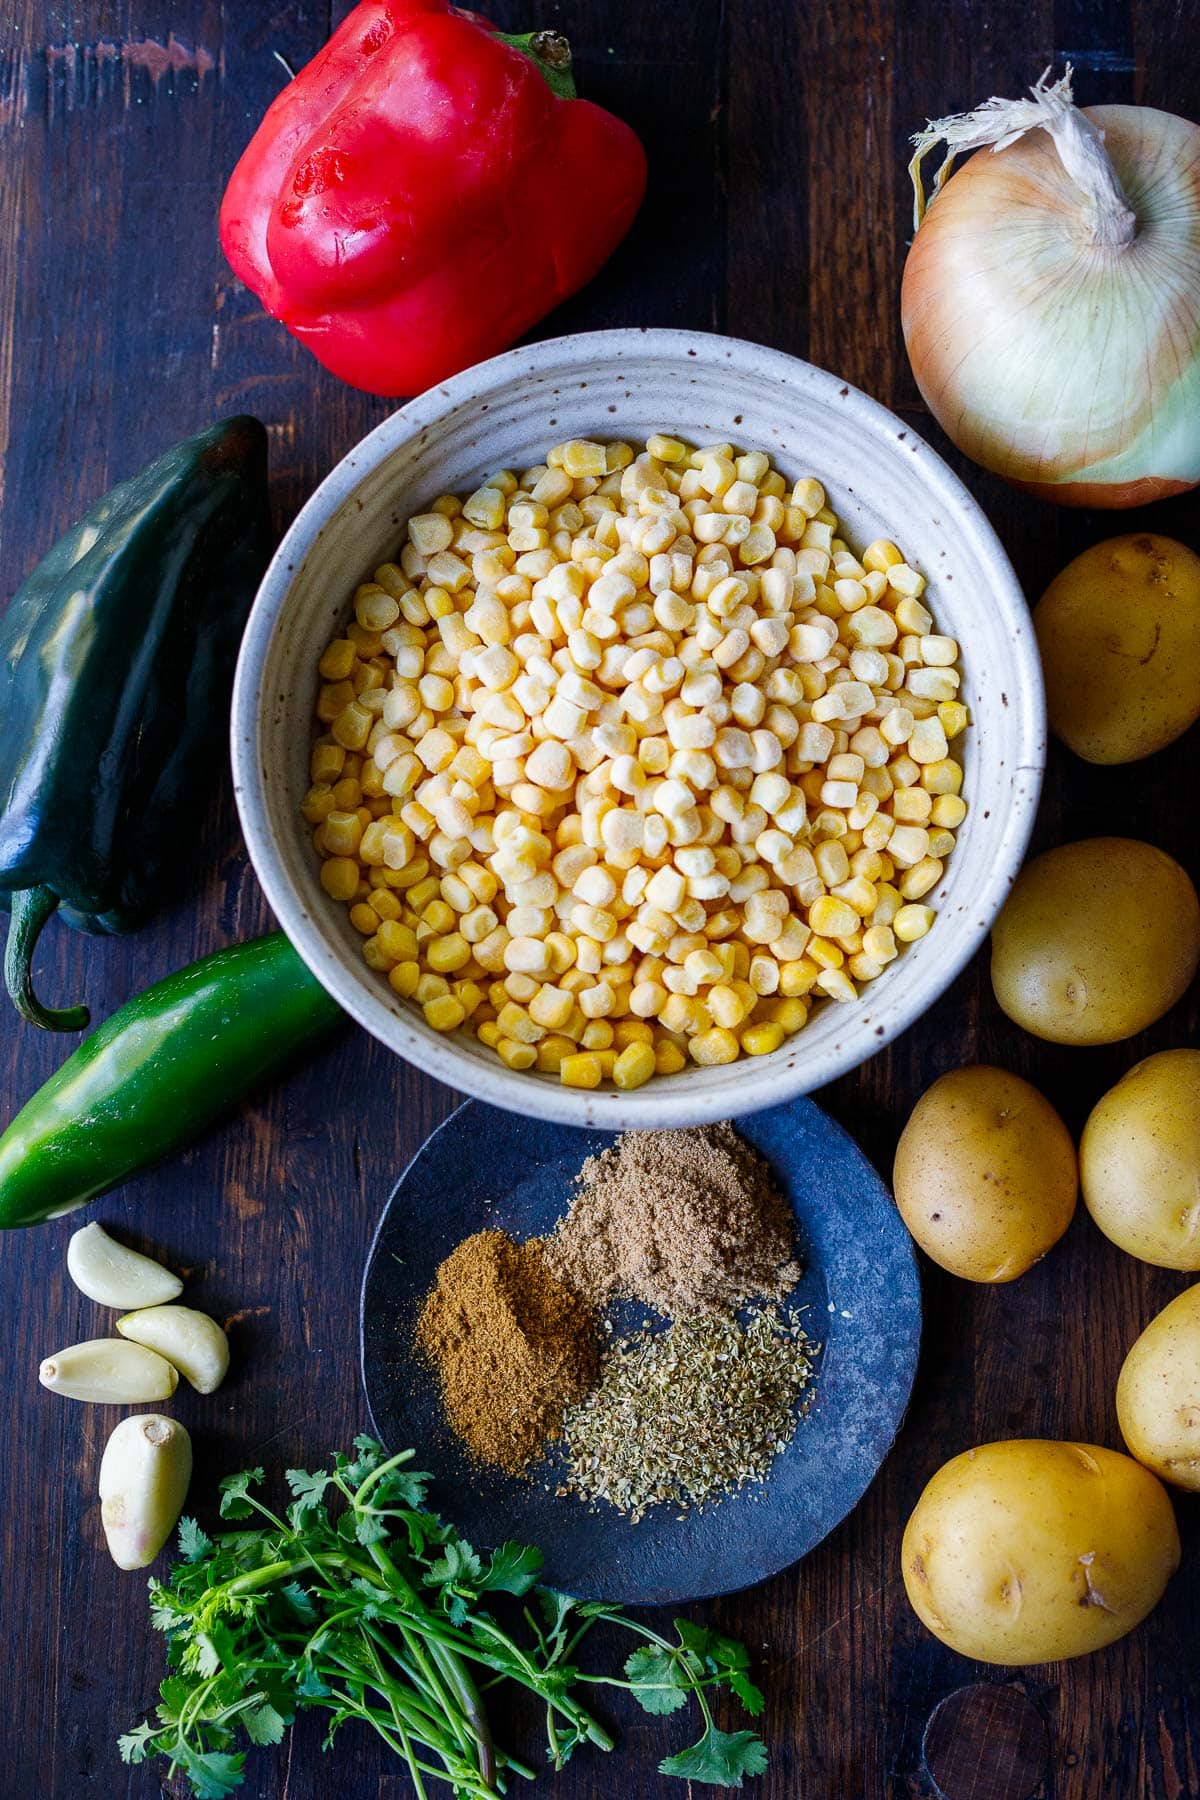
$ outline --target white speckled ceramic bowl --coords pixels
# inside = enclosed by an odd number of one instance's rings
[[[251,615],[238,666],[231,731],[236,794],[251,860],[280,923],[309,967],[350,1016],[402,1056],[453,1087],[514,1111],[581,1126],[678,1126],[736,1116],[815,1089],[862,1062],[922,1016],[981,945],[1020,865],[1034,817],[1045,757],[1045,711],[1039,663],[1028,608],[1002,547],[974,499],[941,459],[895,415],[823,370],[748,342],[674,330],[625,330],[565,337],[511,351],[427,392],[389,417],[335,468],[296,518],[267,572]],[[568,1090],[554,1076],[512,1073],[470,1035],[436,1033],[366,965],[346,911],[325,896],[299,803],[306,788],[319,655],[348,615],[354,587],[370,570],[399,551],[407,518],[445,490],[465,492],[496,466],[530,466],[554,443],[573,437],[644,439],[655,429],[767,451],[789,480],[810,473],[821,480],[854,545],[893,535],[926,577],[938,628],[959,638],[972,727],[965,739],[967,816],[943,882],[929,898],[940,914],[929,937],[909,947],[853,1004],[823,1003],[802,1031],[771,1056],[654,1080],[633,1093]]]

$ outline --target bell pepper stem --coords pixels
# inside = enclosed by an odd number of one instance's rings
[[[568,40],[560,33],[549,29],[522,34],[497,33],[501,40],[534,62],[557,98],[571,100],[578,96],[573,76],[571,50]]]
[[[11,897],[11,914],[4,959],[4,977],[8,992],[20,1015],[30,1023],[47,1030],[78,1031],[87,1027],[91,1015],[84,1005],[59,1010],[43,1007],[33,992],[31,966],[34,950],[42,928],[58,904],[58,897],[47,887],[38,886],[14,892]]]

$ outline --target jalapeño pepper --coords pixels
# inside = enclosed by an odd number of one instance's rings
[[[343,1014],[279,932],[217,952],[170,976],[128,1001],[78,1048],[15,1117],[0,1139],[0,1228],[29,1225],[72,1211],[191,1140],[253,1085],[333,1028]]]
[[[50,1029],[79,1030],[89,1022],[86,1007],[51,1011],[32,994],[30,963],[38,933],[53,910],[85,931],[114,932],[137,928],[158,904],[166,875],[193,829],[197,797],[213,780],[227,730],[227,702],[241,629],[272,547],[267,498],[267,438],[260,421],[238,416],[179,445],[105,496],[63,536],[18,590],[0,624],[0,904],[12,907],[4,974],[10,995],[25,1019]]]

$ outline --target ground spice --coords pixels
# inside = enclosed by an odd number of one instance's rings
[[[762,1480],[774,1459],[792,1439],[800,1416],[797,1404],[811,1374],[815,1349],[796,1318],[772,1308],[752,1311],[744,1321],[712,1312],[678,1320],[666,1331],[643,1331],[614,1344],[604,1360],[599,1387],[566,1413],[565,1430],[569,1472],[560,1492],[608,1502],[638,1521],[650,1505],[666,1502],[683,1511],[713,1503],[745,1484]]]
[[[462,1241],[442,1263],[417,1325],[416,1342],[439,1370],[447,1416],[452,1428],[475,1457],[515,1473],[524,1470],[550,1439],[560,1436],[566,1405],[582,1398],[594,1385],[600,1369],[596,1318],[588,1301],[550,1272],[537,1241],[519,1244],[499,1230],[484,1230]]]
[[[769,1166],[727,1123],[685,1130],[624,1133],[612,1148],[587,1159],[578,1178],[579,1190],[566,1215],[544,1246],[549,1268],[599,1307],[613,1297],[631,1297],[676,1319],[701,1311],[732,1311],[754,1298],[782,1299],[802,1273],[794,1258],[794,1225],[791,1207],[775,1186]]]

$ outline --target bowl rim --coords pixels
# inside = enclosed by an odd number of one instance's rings
[[[649,355],[695,368],[697,353],[736,372],[773,373],[786,385],[805,387],[860,419],[868,436],[895,438],[897,426],[939,502],[954,509],[992,574],[990,597],[998,611],[1032,617],[1010,559],[979,502],[947,463],[907,421],[832,372],[782,351],[723,334],[674,328],[634,327],[568,334],[517,347],[466,370],[400,406],[360,439],[326,475],[289,525],[262,578],[243,637],[235,671],[231,716],[231,751],[235,800],[251,864],[279,924],[308,968],[355,1023],[426,1074],[487,1103],[555,1122],[611,1129],[698,1124],[756,1111],[814,1091],[864,1063],[916,1023],[975,955],[986,938],[1024,858],[1035,820],[1046,760],[1047,730],[1043,679],[1032,627],[1010,638],[1016,690],[1012,710],[1013,773],[1029,799],[1009,810],[991,847],[991,865],[969,912],[957,915],[957,934],[939,966],[937,994],[914,1006],[898,988],[864,1053],[852,1033],[819,1054],[769,1071],[756,1059],[746,1059],[745,1091],[734,1096],[727,1087],[694,1090],[682,1076],[629,1092],[571,1089],[476,1059],[458,1047],[455,1034],[437,1034],[421,1020],[399,1021],[387,1008],[365,1017],[364,985],[293,886],[269,828],[265,774],[258,753],[263,673],[273,638],[299,571],[329,521],[375,468],[399,447],[461,405],[489,397],[523,375],[570,368],[580,352]]]

